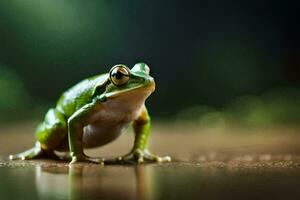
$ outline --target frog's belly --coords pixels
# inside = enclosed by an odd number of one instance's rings
[[[84,132],[83,139],[84,147],[87,148],[98,147],[106,144],[114,140],[124,132],[127,128],[130,123],[130,121],[125,121],[105,120],[99,120],[95,122],[84,127]]]
[[[120,94],[117,98],[111,98],[105,102],[101,104],[99,111],[93,114],[89,119],[91,122],[90,124],[84,127],[83,142],[85,148],[101,146],[108,143],[112,141],[120,135],[128,127],[129,123],[136,119],[139,115],[146,98],[147,98],[153,90],[144,89],[140,91],[136,90],[124,94]]]
[[[107,102],[102,104],[101,109],[97,112],[90,116],[91,123],[84,127],[83,142],[85,148],[98,147],[106,144],[112,141],[125,131],[129,124],[138,117],[142,106],[143,101],[134,106],[125,104],[131,101],[119,101],[120,97],[118,100],[111,100]]]

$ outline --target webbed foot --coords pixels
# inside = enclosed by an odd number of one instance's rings
[[[171,161],[171,157],[170,156],[166,156],[162,157],[155,155],[151,153],[148,150],[136,149],[134,150],[132,150],[129,154],[122,156],[121,156],[115,159],[109,160],[105,160],[104,163],[107,164],[134,164],[139,163],[137,164],[146,163],[157,162],[155,163],[169,162]]]
[[[39,142],[37,142],[35,146],[35,147],[32,148],[28,150],[18,154],[12,155],[9,156],[9,159],[12,160],[26,160],[38,158],[43,156],[45,153],[41,148],[41,146]]]
[[[102,158],[95,158],[84,155],[78,155],[74,156],[71,156],[72,160],[69,164],[71,165],[79,162],[87,162],[94,163],[102,165],[104,165],[104,159]]]

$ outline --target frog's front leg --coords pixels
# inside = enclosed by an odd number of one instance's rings
[[[149,152],[148,148],[147,150],[148,144],[148,139],[150,134],[151,124],[151,120],[147,110],[145,106],[143,106],[140,116],[133,122],[133,127],[135,135],[135,137],[134,144],[132,149],[127,155],[117,158],[116,161],[118,163],[134,163],[155,162],[170,162],[171,158],[168,156],[161,157],[153,154]]]
[[[104,159],[100,158],[93,158],[88,156],[84,154],[83,145],[83,129],[86,124],[90,113],[100,105],[96,105],[96,101],[91,103],[84,106],[73,114],[68,120],[68,133],[69,143],[70,155],[72,159],[71,164],[82,161],[91,162],[102,164],[103,164]]]

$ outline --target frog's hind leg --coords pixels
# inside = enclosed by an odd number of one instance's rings
[[[43,151],[39,142],[36,142],[35,147],[32,148],[21,153],[13,155],[10,155],[9,158],[11,160],[22,160],[33,159],[41,157],[47,153],[44,150]]]
[[[64,115],[55,109],[50,109],[47,113],[43,122],[38,125],[36,132],[36,137],[37,141],[35,147],[32,148],[24,152],[15,155],[11,155],[10,158],[12,160],[22,159],[23,160],[39,158],[58,158],[55,153],[55,150],[63,144],[67,136],[67,128],[66,121]]]
[[[67,134],[67,123],[64,115],[56,109],[50,109],[47,113],[44,120],[38,127],[36,131],[36,135],[37,141],[41,143],[41,148],[49,155],[55,155],[54,151],[59,149],[61,146],[65,146],[68,142],[67,138],[66,140]],[[67,143],[65,144],[62,143]]]

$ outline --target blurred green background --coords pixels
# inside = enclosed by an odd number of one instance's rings
[[[219,0],[205,1],[162,1],[130,0],[114,1],[108,0],[96,1],[26,0],[0,1],[0,122],[16,120],[40,119],[45,111],[54,104],[61,93],[69,87],[86,77],[105,72],[118,63],[124,63],[130,67],[139,61],[145,61],[151,68],[151,72],[157,83],[157,90],[147,102],[154,119],[183,121],[205,125],[221,124],[231,122],[248,125],[296,124],[300,122],[300,72],[299,13],[294,4],[289,1],[224,1]]]

